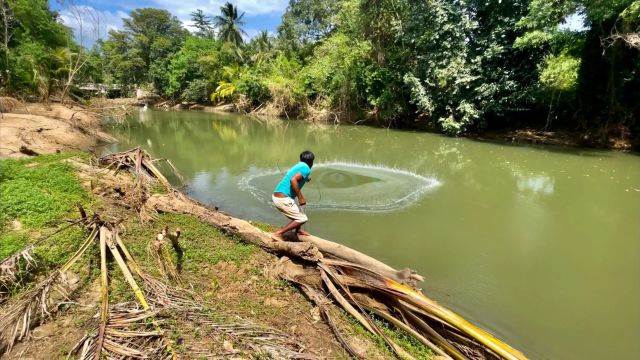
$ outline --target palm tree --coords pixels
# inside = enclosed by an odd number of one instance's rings
[[[243,19],[244,12],[238,17],[238,9],[234,5],[227,1],[221,8],[221,15],[215,16],[214,20],[215,24],[218,29],[218,36],[220,40],[230,42],[237,46],[243,43],[243,36],[247,33],[241,28],[245,23]]]
[[[269,36],[268,31],[262,31],[252,39],[250,45],[253,48],[254,54],[250,59],[257,65],[261,65],[265,60],[269,59],[272,55],[273,45],[272,40]]]
[[[259,32],[257,36],[255,37],[255,41],[259,52],[268,52],[272,50],[273,46],[271,39],[267,31],[265,30]]]

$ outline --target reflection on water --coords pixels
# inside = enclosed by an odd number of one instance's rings
[[[312,182],[305,186],[305,190],[317,194],[317,198],[309,204],[308,209],[316,209],[376,211],[390,211],[409,206],[419,200],[422,195],[440,185],[439,181],[403,170],[377,166],[334,162],[314,165],[312,176]],[[282,178],[283,172],[276,170],[243,177],[239,183],[241,188],[250,192],[258,199],[264,203],[269,204],[274,187]]]
[[[519,174],[515,174],[517,183],[517,187],[518,191],[522,193],[543,194],[549,195],[553,193],[554,189],[554,180],[552,177],[545,175],[540,175],[524,176]]]
[[[239,217],[281,225],[287,220],[266,201],[258,199],[254,192],[270,193],[282,176],[273,169],[285,170],[297,162],[299,153],[307,148],[315,152],[318,163],[328,165],[314,169],[314,180],[303,189],[310,207],[308,229],[320,236],[349,245],[397,267],[411,266],[425,275],[424,292],[508,342],[533,359],[640,359],[640,280],[640,156],[610,152],[488,144],[437,135],[348,126],[332,127],[307,126],[303,123],[277,120],[257,121],[248,117],[188,112],[162,112],[150,110],[140,114],[140,121],[112,131],[123,142],[109,146],[113,152],[139,145],[150,151],[153,156],[170,159],[185,177],[188,194]],[[406,202],[385,211],[340,211],[357,205],[369,209],[390,204],[426,186],[425,179],[441,182]],[[335,164],[379,164],[380,170],[355,166],[341,167]]]

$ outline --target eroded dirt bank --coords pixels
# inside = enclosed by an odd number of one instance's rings
[[[87,150],[94,146],[100,141],[115,141],[114,138],[101,130],[101,121],[98,115],[78,106],[68,106],[57,103],[46,104],[38,103],[21,103],[13,98],[0,98],[0,158],[13,158],[39,154],[55,153],[67,150]]]

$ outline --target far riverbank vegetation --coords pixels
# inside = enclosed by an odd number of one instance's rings
[[[0,57],[3,94],[20,98],[50,100],[52,95],[63,101],[81,102],[98,89],[114,97],[133,97],[142,90],[172,105],[180,103],[217,105],[231,102],[237,110],[334,123],[365,123],[394,128],[429,129],[452,135],[525,128],[543,131],[568,131],[597,144],[606,145],[610,138],[621,138],[637,144],[640,124],[640,1],[626,0],[594,1],[590,0],[438,1],[380,0],[291,0],[276,31],[246,34],[243,10],[228,2],[215,14],[193,11],[189,28],[166,10],[147,8],[134,9],[123,20],[124,28],[110,31],[91,45],[69,27],[45,0],[10,0],[2,2],[2,53]],[[58,1],[85,30],[94,26],[98,15],[69,1]]]

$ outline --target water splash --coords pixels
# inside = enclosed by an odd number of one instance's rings
[[[441,184],[437,179],[416,174],[405,170],[376,165],[341,162],[330,162],[315,165],[312,174],[312,182],[304,186],[304,191],[309,204],[307,208],[329,210],[384,211],[392,211],[412,205],[426,193],[435,189]],[[265,203],[270,203],[273,190],[282,177],[284,173],[275,169],[244,176],[239,183],[241,189],[249,192],[256,198]]]

